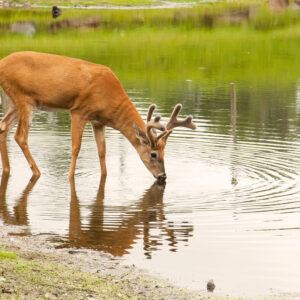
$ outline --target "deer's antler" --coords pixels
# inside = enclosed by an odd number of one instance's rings
[[[149,139],[152,147],[153,147],[156,145],[158,138],[157,140],[157,135],[154,129],[159,129],[157,130],[165,131],[166,129],[164,125],[160,123],[161,116],[156,116],[153,121],[152,118],[152,116],[156,106],[155,104],[151,104],[148,110],[147,119],[146,132]]]
[[[183,120],[178,120],[177,117],[180,112],[182,108],[182,106],[181,104],[177,104],[174,108],[169,121],[167,124],[166,128],[167,130],[171,130],[176,127],[184,127],[192,129],[196,129],[196,123],[195,125],[192,121],[192,116],[189,116],[187,117]]]
[[[183,120],[178,120],[177,117],[182,109],[182,105],[181,104],[177,104],[174,108],[172,113],[170,119],[167,124],[166,127],[162,124],[160,122],[161,117],[159,115],[154,118],[152,121],[152,117],[156,106],[157,105],[153,104],[148,109],[146,130],[147,136],[150,142],[152,147],[154,147],[160,139],[165,139],[166,141],[168,137],[171,133],[173,128],[178,127],[184,127],[192,129],[196,129],[196,125],[192,121],[192,116],[188,116]],[[157,129],[163,131],[160,135],[157,135],[155,129]]]

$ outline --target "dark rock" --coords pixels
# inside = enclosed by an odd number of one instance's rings
[[[55,18],[59,17],[62,13],[62,10],[56,6],[53,6],[52,9],[52,17]]]

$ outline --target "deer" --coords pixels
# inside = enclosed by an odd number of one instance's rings
[[[7,148],[7,137],[12,127],[17,123],[17,128],[14,136],[15,140],[21,149],[32,171],[33,175],[39,177],[41,173],[30,151],[28,144],[28,137],[29,129],[35,110],[51,111],[68,110],[71,116],[71,161],[68,175],[69,179],[74,178],[77,158],[80,150],[84,128],[87,122],[91,123],[96,144],[100,163],[101,176],[107,176],[107,171],[105,159],[106,155],[105,130],[107,126],[120,131],[129,141],[136,150],[145,166],[157,180],[162,182],[166,180],[166,175],[164,163],[164,148],[173,129],[177,127],[185,127],[195,130],[196,126],[192,121],[192,115],[182,119],[177,118],[182,108],[181,104],[176,105],[167,124],[161,124],[161,116],[152,117],[157,105],[153,104],[149,106],[146,123],[142,119],[135,106],[125,91],[120,81],[110,68],[103,65],[65,56],[30,51],[14,52],[0,60],[0,86],[10,100],[7,111],[0,123],[0,147],[2,166],[2,172],[10,174],[10,166]],[[157,130],[162,132],[157,134]]]

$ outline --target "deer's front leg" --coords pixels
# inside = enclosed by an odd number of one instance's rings
[[[103,125],[99,125],[94,123],[92,123],[93,130],[95,139],[97,146],[101,169],[101,176],[105,176],[107,175],[106,160],[105,162],[106,152],[105,133],[105,128],[107,128]]]
[[[72,156],[70,168],[69,173],[69,178],[73,178],[74,177],[76,164],[77,158],[80,151],[82,137],[85,125],[87,121],[83,119],[81,115],[76,113],[71,113],[72,119]]]

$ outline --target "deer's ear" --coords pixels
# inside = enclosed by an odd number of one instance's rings
[[[139,126],[134,123],[133,126],[135,130],[136,136],[140,141],[143,144],[148,144],[149,142],[149,140],[145,133]]]

